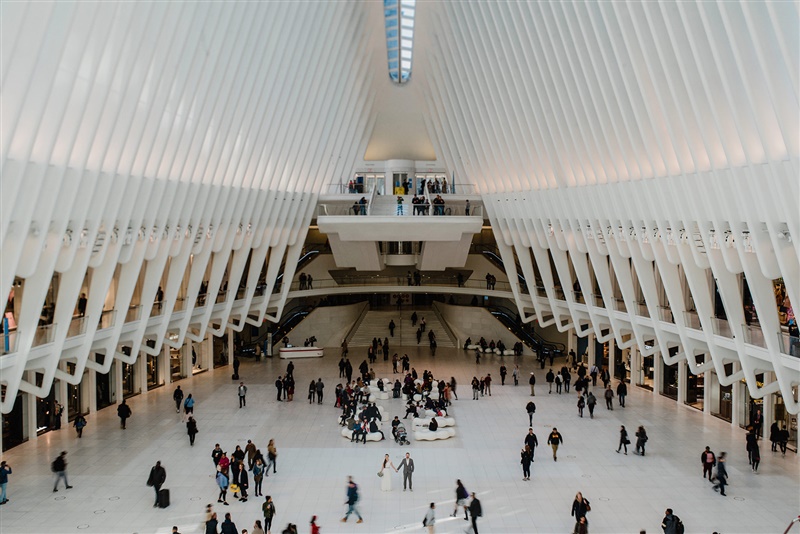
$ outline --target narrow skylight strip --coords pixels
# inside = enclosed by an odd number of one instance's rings
[[[387,57],[390,78],[397,83],[405,83],[410,78],[412,63],[415,12],[416,0],[384,0],[385,27],[387,42]]]

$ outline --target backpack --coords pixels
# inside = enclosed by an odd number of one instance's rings
[[[684,534],[685,532],[685,528],[683,523],[679,517],[673,515],[675,524],[675,530],[676,534]]]
[[[56,463],[55,459],[51,464],[51,471],[53,472],[57,472]]]

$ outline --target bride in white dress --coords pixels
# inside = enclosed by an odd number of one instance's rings
[[[381,490],[385,492],[391,491],[391,470],[394,470],[397,474],[397,469],[393,464],[390,459],[389,454],[386,454],[383,461],[381,466],[380,473],[382,473],[381,482]]]

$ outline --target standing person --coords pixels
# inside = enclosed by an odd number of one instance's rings
[[[673,510],[671,508],[667,508],[665,512],[665,516],[661,524],[662,529],[665,534],[679,534],[679,526],[682,527],[682,523],[680,519],[673,514]],[[681,533],[685,530],[681,529],[680,532]]]
[[[220,461],[224,453],[221,448],[219,443],[217,443],[212,451],[212,455],[211,456],[215,466],[215,470],[220,463]]]
[[[641,454],[643,457],[645,454],[645,446],[648,439],[646,432],[643,426],[640,425],[637,430],[635,434],[637,439],[636,444],[636,454]]]
[[[275,382],[275,386],[277,390],[277,401],[280,402],[282,401],[283,383],[282,377],[278,376]],[[350,379],[348,376],[348,381],[349,383]]]
[[[190,416],[186,424],[187,428],[187,433],[189,437],[190,445],[193,446],[194,444],[196,435],[198,432],[197,424],[194,418]]]
[[[532,373],[531,371],[529,381],[530,389],[531,393],[530,396],[535,396],[535,392],[534,387],[535,387],[536,379],[533,371]]]
[[[473,400],[478,400],[479,397],[480,383],[477,378],[478,377],[473,377],[471,384],[472,386],[473,396]]]
[[[247,502],[248,495],[247,490],[249,487],[249,478],[247,470],[242,460],[238,460],[237,463],[239,467],[239,471],[238,484],[241,494],[240,502]]]
[[[468,510],[467,505],[467,501],[469,497],[469,494],[460,479],[455,482],[457,483],[456,492],[456,500],[454,512],[451,515],[451,517],[456,517],[458,510],[459,506],[463,507],[465,516],[463,520],[467,521],[469,520],[467,512]]]
[[[533,401],[529,401],[526,406],[526,410],[529,417],[529,426],[532,426],[532,419],[534,414],[536,410],[536,407]]]
[[[192,394],[189,394],[183,403],[184,407],[184,417],[188,419],[190,415],[193,415],[193,410],[195,403],[195,401]]]
[[[518,387],[519,381],[520,372],[518,364],[515,364],[514,368],[512,371],[512,376],[514,381],[514,385]]]
[[[550,445],[553,451],[553,457],[554,461],[557,461],[557,452],[559,445],[563,443],[563,439],[556,427],[554,427],[548,438],[547,444]]]
[[[546,382],[548,383],[549,389],[548,393],[551,394],[554,381],[555,381],[555,375],[551,367],[546,375]]]
[[[711,451],[709,446],[706,446],[704,451],[701,454],[701,463],[703,467],[703,478],[707,477],[709,481],[712,481],[712,471],[717,462],[716,458],[713,452]]]
[[[264,524],[264,529],[266,530],[267,534],[271,534],[271,528],[272,522],[276,513],[276,509],[271,496],[267,495],[264,502],[262,506],[262,511],[265,519]]]
[[[256,454],[258,450],[256,446],[252,441],[248,439],[244,451],[246,455],[248,464],[248,469],[252,472],[255,461]]]
[[[273,469],[273,474],[276,474],[277,450],[274,443],[274,439],[270,439],[268,443],[268,462],[265,471],[265,476],[268,476],[268,471],[271,466]]]
[[[345,515],[341,520],[341,522],[346,522],[351,513],[355,513],[358,518],[357,523],[362,523],[363,519],[356,506],[359,499],[358,491],[358,487],[352,479],[352,477],[348,477],[347,498],[346,504],[348,505],[348,509]]]
[[[527,449],[529,449],[531,461],[532,462],[534,461],[535,449],[538,445],[538,441],[537,437],[533,431],[533,428],[531,427],[526,435],[524,439],[524,443]]]
[[[726,496],[725,491],[725,487],[727,484],[727,480],[728,476],[726,466],[726,452],[721,452],[718,461],[717,465],[716,484],[712,487],[716,491],[720,491],[721,496]]]
[[[753,428],[746,434],[746,450],[748,454],[748,458],[749,464],[752,468],[753,460],[753,452],[757,445],[757,434],[755,428]]]
[[[321,534],[321,532],[319,527],[316,523],[317,517],[316,515],[313,515],[310,521],[310,534]]]
[[[588,520],[586,517],[586,515],[591,509],[589,501],[583,497],[581,492],[578,492],[573,502],[572,507],[571,515],[575,517],[577,523],[583,518],[588,525]]]
[[[53,492],[58,492],[58,483],[63,478],[66,489],[70,489],[73,487],[68,484],[66,469],[67,465],[66,459],[67,451],[62,451],[58,457],[51,463],[51,469],[56,475],[56,479]]]
[[[620,429],[620,439],[617,451],[615,452],[620,453],[620,449],[624,447],[624,454],[627,455],[627,446],[630,442],[627,431],[623,424]]]
[[[473,534],[478,534],[477,519],[482,516],[482,509],[481,504],[477,497],[474,491],[471,495],[472,499],[469,505],[469,509],[471,520],[471,530]]]
[[[233,367],[233,373],[234,379],[238,379],[239,375],[238,371],[240,366],[240,361],[237,355],[234,355],[233,362],[232,361]]]
[[[257,497],[262,496],[262,483],[264,475],[265,467],[261,459],[260,458],[255,461],[252,469],[254,481],[254,496]]]
[[[246,406],[246,398],[247,388],[242,381],[240,383],[237,390],[239,401],[239,408]]]
[[[784,423],[782,428],[778,436],[779,440],[779,445],[783,456],[785,456],[788,442],[790,435],[786,424]]]
[[[393,320],[394,319],[391,319],[388,326],[390,333],[391,337],[394,337],[394,331],[396,327],[396,325]],[[410,273],[409,275],[409,283],[410,281]]]
[[[8,475],[12,474],[12,470],[5,460],[0,463],[0,505],[5,504],[10,501],[8,500],[7,495]]]
[[[410,457],[410,453],[407,452],[404,459],[401,462],[396,470],[403,469],[403,481],[404,487],[403,491],[406,491],[406,485],[408,485],[409,490],[413,492],[413,483],[412,478],[415,467],[414,464],[414,460]]]
[[[308,388],[308,399],[310,405],[314,400],[316,395],[316,384],[314,380],[312,379]]]
[[[74,426],[76,430],[77,436],[78,438],[82,438],[82,434],[83,430],[87,424],[85,417],[80,414],[74,419]]]
[[[593,364],[590,369],[590,374],[592,382],[592,386],[595,387],[597,383],[597,377],[599,373],[599,370],[596,364]]]
[[[489,396],[491,396],[491,385],[492,379],[490,373],[487,373],[487,375],[484,380],[485,382],[485,389]]]
[[[504,386],[506,377],[507,375],[507,370],[505,365],[504,364],[500,366],[501,386]]]
[[[456,391],[457,383],[455,378],[451,377],[449,385],[451,393],[452,393],[455,398],[455,400],[459,400]]]
[[[379,471],[379,475],[381,478],[381,491],[390,492],[392,484],[391,483],[390,470],[393,469],[396,473],[398,470],[393,464],[390,459],[389,454],[385,454],[381,467]]]
[[[153,487],[155,492],[155,501],[153,507],[158,507],[158,502],[159,492],[166,479],[166,470],[161,466],[161,462],[157,461],[155,465],[152,467],[147,481],[147,485]]]
[[[180,413],[180,409],[184,396],[184,394],[182,390],[179,384],[173,394],[173,399],[175,403],[176,407],[176,413]]]
[[[770,430],[769,439],[771,442],[771,451],[776,453],[777,447],[779,442],[780,428],[777,421],[772,423]]]
[[[126,400],[123,399],[117,410],[118,416],[120,419],[121,428],[126,430],[126,420],[130,417],[132,413],[130,407],[127,405]]]
[[[423,526],[426,527],[429,534],[434,534],[435,530],[435,503],[431,502],[428,510],[423,520]]]
[[[566,367],[562,367],[562,377],[564,381],[564,387],[565,393],[569,393],[570,389],[571,375],[569,371]]]
[[[239,532],[232,520],[230,513],[226,513],[225,518],[220,527],[220,534],[239,534]]]
[[[562,393],[562,389],[563,379],[561,374],[560,373],[556,373],[554,379],[556,386],[556,390],[559,395]]]
[[[252,529],[252,534],[265,534],[265,532],[263,529],[261,520],[256,520]],[[243,534],[246,532],[247,531],[243,531]]]
[[[614,394],[612,390],[610,385],[608,386],[607,386],[604,392],[605,402],[606,400],[606,405],[608,410],[613,410],[613,400]]]
[[[617,387],[617,391],[618,403],[620,407],[625,407],[625,399],[627,395],[627,386],[624,380],[619,383]]]
[[[527,481],[530,480],[530,468],[533,457],[531,449],[527,444],[521,451],[521,462],[523,470],[523,481]]]
[[[585,400],[583,396],[579,394],[577,404],[578,411],[581,418],[583,417],[583,412],[585,405]]]

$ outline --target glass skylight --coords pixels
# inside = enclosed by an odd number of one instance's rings
[[[397,83],[405,83],[410,78],[412,63],[415,9],[416,0],[384,0],[385,27],[386,33],[388,66],[390,78]]]

